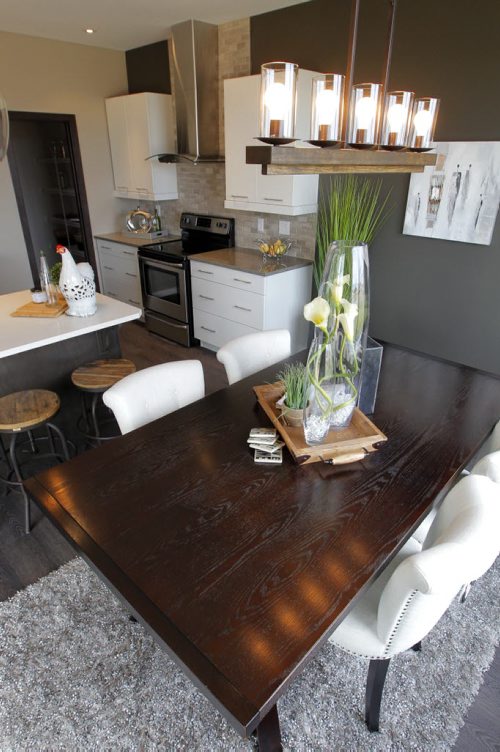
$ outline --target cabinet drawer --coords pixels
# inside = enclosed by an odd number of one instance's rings
[[[263,296],[247,290],[240,290],[219,283],[208,281],[204,279],[192,278],[192,285],[193,307],[258,329],[263,328],[264,300]]]
[[[246,334],[255,333],[257,330],[243,324],[228,320],[210,313],[194,309],[194,331],[195,337],[204,342],[218,348],[233,339],[242,336]]]
[[[137,259],[137,248],[129,245],[107,241],[98,240],[97,245],[100,256],[111,253],[128,258]]]
[[[248,290],[263,295],[265,287],[265,277],[231,268],[223,267],[196,261],[191,261],[191,276],[209,280],[242,290]]]

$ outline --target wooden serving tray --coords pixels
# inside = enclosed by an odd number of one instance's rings
[[[254,391],[261,406],[281,436],[297,464],[305,464],[319,461],[323,461],[332,464],[345,464],[363,459],[367,454],[376,450],[375,444],[388,439],[358,408],[355,408],[351,423],[347,428],[330,431],[325,442],[319,445],[310,446],[305,443],[303,427],[293,427],[283,424],[280,411],[275,405],[282,395],[283,391],[281,384],[277,383],[255,386]]]
[[[67,309],[68,305],[63,297],[59,296],[57,304],[53,305],[49,305],[46,303],[35,303],[31,301],[18,308],[9,315],[13,317],[47,317],[52,318],[57,317],[64,313]]]

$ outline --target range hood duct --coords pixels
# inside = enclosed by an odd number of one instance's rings
[[[159,160],[166,162],[184,158],[196,163],[201,162],[223,162],[224,158],[219,155],[219,96],[218,73],[218,26],[194,20],[190,20],[172,26],[172,91],[174,95],[176,115],[178,150],[178,155],[160,155]]]

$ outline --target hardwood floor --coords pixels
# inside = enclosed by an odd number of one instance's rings
[[[5,600],[29,584],[36,581],[72,558],[75,553],[49,521],[37,511],[33,510],[34,531],[27,537],[23,532],[23,506],[19,494],[11,493],[4,497],[0,497],[0,600]],[[199,359],[203,363],[207,394],[225,387],[227,382],[223,366],[217,361],[214,353],[200,348],[184,348],[147,332],[144,327],[136,323],[128,323],[121,328],[120,337],[123,356],[132,360],[138,369],[171,360],[188,359]],[[458,752],[491,752],[500,750],[500,715],[498,711],[500,703],[500,651],[497,650],[495,660],[485,676],[485,680],[476,699],[469,712],[454,749]]]

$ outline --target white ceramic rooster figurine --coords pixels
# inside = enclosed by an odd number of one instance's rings
[[[96,312],[97,308],[96,301],[96,289],[93,268],[86,262],[76,264],[68,249],[61,245],[56,245],[56,252],[61,255],[62,263],[62,267],[59,282],[60,289],[69,306],[67,314],[71,316],[84,317],[92,315]]]

